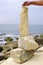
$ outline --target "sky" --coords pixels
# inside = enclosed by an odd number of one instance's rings
[[[20,14],[22,7],[22,3],[27,0],[0,0],[0,24],[19,24],[20,22]],[[39,6],[41,7],[32,5],[30,6],[28,6],[28,23],[31,24],[36,24],[34,25],[38,24],[41,25],[39,24],[43,24],[43,6]]]

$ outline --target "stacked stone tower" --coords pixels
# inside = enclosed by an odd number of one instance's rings
[[[34,50],[38,48],[38,44],[34,41],[33,37],[29,35],[28,37],[28,8],[26,7],[22,7],[22,10],[20,16],[20,37],[18,41],[18,48],[11,51],[11,55],[14,60],[15,61],[19,63],[22,63],[28,60],[33,56],[34,52]]]

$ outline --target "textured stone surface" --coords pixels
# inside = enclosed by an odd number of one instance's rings
[[[1,54],[0,52],[0,61],[4,59],[4,54]]]
[[[6,43],[3,47],[3,52],[5,52],[10,49],[12,49],[18,47],[18,41],[14,41],[16,42],[12,42]]]
[[[20,16],[20,35],[21,37],[29,35],[28,34],[28,8],[26,7],[22,7],[22,10]]]
[[[25,37],[20,37],[20,39],[18,41],[18,47],[20,48],[24,48],[26,50],[34,50],[38,48],[38,45],[34,40],[32,36],[23,36]]]
[[[43,37],[37,36],[35,36],[34,39],[38,44],[39,45],[43,45]]]
[[[0,65],[43,65],[43,52],[39,52],[41,53],[37,52],[35,53],[34,54],[34,55],[31,59],[24,63],[20,64],[16,63],[13,59],[12,57],[8,58],[6,61],[1,64]],[[43,48],[38,49],[41,50],[43,50]]]
[[[8,58],[6,61],[1,64],[0,65],[34,65],[32,64],[37,65],[43,65],[43,53],[35,53],[34,57],[27,61],[27,62],[20,64],[16,63],[13,59],[12,57]]]
[[[18,48],[11,51],[11,56],[14,60],[15,61],[19,63],[22,63],[26,61],[32,57],[34,52],[35,51],[29,50],[31,51],[25,51],[24,49]]]

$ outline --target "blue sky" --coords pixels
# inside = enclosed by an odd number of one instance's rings
[[[0,0],[0,24],[19,24],[20,22],[20,13],[22,6],[21,6],[24,1],[27,1],[25,0]],[[40,6],[34,6],[32,5],[28,7],[29,11],[28,9],[28,18],[29,24],[43,24],[43,6],[38,7]]]

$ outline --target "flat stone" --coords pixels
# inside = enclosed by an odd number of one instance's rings
[[[28,51],[31,50],[36,50],[38,47],[38,45],[34,40],[32,36],[23,36],[25,37],[20,37],[18,41],[18,47],[21,48],[22,48]]]
[[[33,50],[27,51],[23,50],[25,49],[18,48],[11,51],[11,54],[10,54],[14,61],[16,61],[18,63],[22,63],[30,59],[33,55],[34,51]]]

